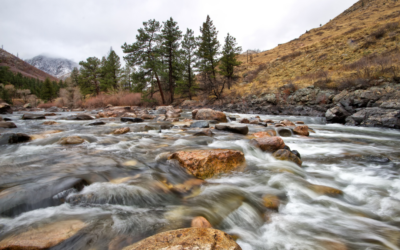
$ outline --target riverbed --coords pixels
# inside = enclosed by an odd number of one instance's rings
[[[249,136],[214,130],[214,136],[194,136],[198,130],[185,128],[179,124],[169,129],[155,122],[131,123],[121,123],[118,118],[101,119],[107,124],[100,126],[87,126],[93,121],[68,121],[61,118],[75,113],[63,112],[45,119],[57,121],[55,125],[43,125],[44,120],[21,120],[22,113],[15,113],[7,116],[18,126],[14,129],[1,129],[0,133],[10,132],[36,135],[36,139],[26,143],[0,145],[0,240],[33,228],[75,220],[81,221],[84,225],[79,232],[51,249],[120,249],[156,233],[190,226],[191,220],[197,216],[203,216],[216,228],[230,234],[243,249],[370,249],[400,249],[400,131],[393,129],[354,127],[325,123],[324,118],[312,117],[277,116],[260,115],[260,119],[302,121],[316,132],[307,137],[294,135],[282,138],[288,147],[299,152],[303,163],[301,167],[291,162],[275,160],[271,154],[263,152],[251,145]],[[182,191],[177,186],[193,178],[174,162],[167,159],[169,154],[180,150],[213,149],[219,148],[240,150],[245,154],[246,166],[244,172],[232,172],[216,176]],[[61,145],[57,143],[62,137],[79,136],[86,141],[78,145]],[[263,199],[267,195],[279,198],[279,206],[275,209],[265,208]],[[317,192],[315,185],[331,187],[344,193],[337,195]],[[120,135],[110,134],[113,130],[128,126],[132,132]],[[249,134],[266,130],[263,126],[249,125]],[[191,117],[191,113],[185,110],[181,119]],[[252,118],[255,114],[229,114]]]

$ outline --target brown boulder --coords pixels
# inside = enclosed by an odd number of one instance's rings
[[[128,127],[123,127],[125,128],[120,128],[113,131],[112,134],[116,134],[116,135],[120,134],[124,134],[130,132],[130,128]]]
[[[320,185],[309,184],[308,187],[315,192],[321,195],[327,195],[334,196],[343,194],[343,191],[342,191],[338,189],[326,186]]]
[[[152,119],[157,118],[153,115],[148,114],[144,114],[140,117],[143,119]]]
[[[304,122],[302,121],[296,121],[295,124],[304,124]]]
[[[239,151],[235,150],[223,149],[213,149],[211,150],[201,150],[185,151],[181,151],[171,154],[168,158],[169,160],[173,159],[177,160],[182,167],[185,168],[188,173],[200,179],[204,179],[209,178],[217,174],[239,169],[244,166],[245,158],[243,153]]]
[[[288,150],[284,149],[280,149],[273,153],[274,158],[279,159],[277,160],[282,160],[291,161],[300,166],[302,165],[302,162],[299,157],[298,157],[294,154]]]
[[[17,128],[17,127],[13,122],[1,121],[0,124],[0,128]]]
[[[265,195],[263,198],[263,204],[266,208],[273,209],[277,210],[279,208],[280,202],[279,198],[277,196],[273,195]]]
[[[219,230],[208,228],[187,228],[164,232],[154,235],[132,245],[126,247],[122,250],[154,250],[158,249],[169,250],[212,250],[241,250],[241,247],[227,234]]]
[[[280,149],[283,149],[285,145],[284,141],[279,137],[275,136],[271,137],[266,137],[258,138],[251,140],[251,144],[259,148],[263,151],[270,152],[272,153]]]
[[[290,121],[285,119],[286,120],[281,121],[280,123],[286,126],[295,126],[295,124],[294,123]]]
[[[249,124],[250,123],[249,119],[245,118],[243,118],[238,121],[240,123]]]
[[[0,103],[0,114],[12,114],[13,112],[11,106],[9,104],[2,102],[4,103]]]
[[[227,120],[226,116],[223,112],[217,111],[215,111],[211,109],[201,109],[197,111],[197,112],[194,119],[199,120],[215,120],[221,122],[227,122]],[[193,112],[192,113],[193,115]]]
[[[309,136],[309,129],[307,125],[301,125],[299,126],[298,126],[293,129],[293,133],[299,135],[305,136]]]
[[[205,218],[201,216],[198,216],[193,219],[191,223],[191,227],[202,228],[212,228],[212,226],[209,221]]]
[[[76,234],[79,230],[83,229],[86,225],[85,223],[79,220],[66,220],[68,221],[57,222],[36,228],[32,228],[20,234],[10,236],[4,239],[0,243],[0,250],[11,249],[30,249],[35,250],[44,249],[48,249],[70,238]]]
[[[82,138],[78,136],[68,136],[70,137],[65,137],[60,139],[58,142],[58,143],[63,145],[74,144],[80,144],[84,142],[85,140]]]

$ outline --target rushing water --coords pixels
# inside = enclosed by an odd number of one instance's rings
[[[252,147],[248,137],[215,130],[213,137],[193,136],[196,130],[177,127],[162,129],[155,123],[130,124],[122,123],[117,119],[104,119],[108,123],[103,126],[86,126],[91,121],[74,121],[58,120],[71,113],[60,113],[55,117],[58,124],[50,126],[42,125],[43,121],[25,121],[20,119],[21,113],[8,116],[19,127],[11,131],[35,135],[50,130],[62,130],[58,133],[47,134],[28,143],[0,146],[0,239],[19,233],[24,228],[73,219],[84,221],[88,226],[77,235],[54,248],[61,249],[119,249],[156,233],[189,226],[194,216],[204,216],[217,228],[237,237],[238,244],[244,249],[330,249],[334,250],[355,249],[400,249],[400,182],[399,178],[400,156],[400,130],[352,127],[337,125],[325,125],[321,118],[261,116],[272,120],[289,119],[293,121],[301,120],[316,131],[308,137],[293,136],[283,138],[288,147],[301,153],[303,164],[302,168],[290,162],[276,160],[269,154]],[[168,153],[182,150],[224,148],[241,150],[245,154],[247,169],[243,172],[235,172],[208,179],[203,185],[195,187],[187,192],[179,192],[170,188],[191,179],[179,166],[167,160]],[[315,193],[310,184],[329,186],[343,191],[343,195],[332,196]],[[57,144],[58,139],[75,134],[87,140],[84,144],[69,146]],[[278,211],[264,208],[262,198],[266,195],[279,196],[280,204]],[[111,130],[127,126],[131,128],[131,132],[123,135],[111,135]],[[262,126],[249,125],[250,133],[266,130]],[[247,118],[255,115],[240,115]],[[191,116],[187,111],[183,117]]]

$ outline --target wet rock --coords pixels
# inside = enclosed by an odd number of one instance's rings
[[[60,124],[54,121],[47,121],[42,123],[44,125],[53,125]]]
[[[85,140],[82,138],[78,136],[68,136],[70,137],[65,137],[60,139],[58,142],[58,143],[63,145],[76,144],[80,144],[84,142]]]
[[[271,137],[266,137],[258,138],[251,140],[251,144],[256,147],[261,149],[263,151],[272,153],[280,149],[283,149],[285,145],[284,141],[279,137],[275,136]]]
[[[294,123],[290,121],[285,119],[286,120],[281,121],[280,123],[286,126],[295,126],[295,124]]]
[[[237,119],[237,117],[233,116],[229,116],[229,119],[232,121],[236,121]]]
[[[344,109],[341,105],[338,105],[326,111],[325,115],[327,122],[334,123],[340,123],[344,124],[346,119],[346,117],[350,116],[350,113]]]
[[[167,118],[179,118],[181,116],[180,113],[177,113],[173,111],[168,111],[166,114]]]
[[[216,174],[228,172],[234,170],[240,170],[240,168],[244,166],[245,159],[243,153],[239,151],[235,150],[223,149],[212,149],[210,150],[201,150],[185,151],[181,151],[171,154],[168,158],[169,160],[173,159],[177,160],[182,167],[185,168],[188,173],[200,179],[210,178]]]
[[[38,134],[36,134],[30,136],[32,140],[42,139],[46,138],[47,135],[52,134],[63,132],[62,130],[49,130],[42,133]]]
[[[309,136],[309,129],[307,125],[301,125],[299,126],[298,126],[293,129],[293,133],[298,135],[305,136]]]
[[[194,119],[197,120],[216,120],[220,122],[227,122],[227,120],[226,116],[223,112],[217,111],[215,111],[211,109],[201,109],[197,111]],[[193,112],[192,113],[193,115]]]
[[[31,137],[25,134],[21,133],[6,133],[8,134],[4,134],[0,135],[0,145],[8,144],[20,143],[27,142],[31,140]]]
[[[205,129],[201,131],[194,134],[194,136],[212,136],[215,134],[209,129]]]
[[[261,121],[261,120],[257,118],[253,119],[251,119],[250,122],[250,124],[254,124],[257,125],[262,122]]]
[[[293,153],[288,150],[284,149],[280,149],[273,153],[273,157],[279,160],[291,161],[300,166],[302,165],[302,162],[299,157],[298,157]]]
[[[27,104],[23,105],[23,108],[31,108],[32,107],[30,103],[25,103]]]
[[[287,128],[278,128],[277,131],[278,134],[283,137],[288,137],[292,136],[292,132],[291,129]]]
[[[277,210],[279,208],[280,202],[279,198],[277,196],[273,195],[267,195],[263,196],[263,205],[267,208]]]
[[[0,128],[17,128],[17,127],[13,122],[3,121],[1,122],[0,123]]]
[[[156,117],[156,116],[148,114],[144,114],[140,117],[143,119],[155,119]]]
[[[24,249],[31,250],[48,249],[59,244],[75,235],[78,231],[86,227],[85,223],[79,220],[68,220],[66,221],[56,222],[42,226],[29,228],[24,232],[16,235],[12,235],[0,241],[0,250],[13,249]]]
[[[242,125],[224,124],[217,124],[216,126],[215,124],[215,129],[220,130],[228,131],[233,133],[244,134],[242,135],[247,135],[249,130],[247,125]]]
[[[249,124],[250,123],[249,119],[245,118],[243,118],[237,121],[240,123]]]
[[[253,134],[254,137],[256,138],[269,137],[274,136],[269,133],[267,132],[269,131],[261,131],[263,132],[258,132]]]
[[[0,103],[0,114],[12,114],[13,112],[11,106],[9,104],[2,102],[4,103]]]
[[[260,122],[259,124],[258,122],[258,125],[266,127],[268,127],[268,123],[264,122]]]
[[[328,195],[335,196],[343,194],[343,191],[342,191],[338,189],[326,186],[320,185],[309,184],[308,187],[315,192],[321,195]]]
[[[278,127],[276,128],[281,127],[287,127],[283,124],[275,124],[275,127]]]
[[[97,122],[89,123],[88,126],[94,126],[105,125],[106,123],[102,121],[95,121]]]
[[[209,221],[205,218],[201,216],[198,216],[193,219],[191,223],[191,227],[200,228],[212,228],[212,226]]]
[[[295,124],[304,124],[304,122],[302,121],[296,121]]]
[[[67,117],[66,116],[66,120],[91,120],[95,119],[91,116],[86,114],[78,114],[76,115],[71,115]]]
[[[301,158],[301,157],[300,153],[296,150],[292,150],[291,152],[296,155],[300,160]],[[289,150],[290,150],[290,149],[289,148]]]
[[[190,128],[209,128],[209,122],[207,121],[197,121],[193,122],[190,126]]]
[[[190,179],[181,184],[176,185],[170,190],[172,191],[183,194],[187,193],[193,190],[193,189],[197,187],[197,188],[204,184],[206,182],[203,180],[197,179],[191,178],[193,179]]]
[[[169,250],[183,250],[187,249],[205,250],[209,250],[213,249],[218,250],[241,250],[241,247],[227,234],[219,230],[208,228],[188,228],[164,232],[152,236],[130,246],[125,247],[123,250],[154,250],[158,249]]]
[[[58,107],[54,106],[51,107],[47,109],[46,108],[46,112],[57,112],[58,111]]]
[[[129,117],[121,117],[121,122],[127,122],[138,123],[143,122],[145,121],[141,118]]]
[[[196,109],[192,111],[192,119],[195,119],[196,115],[198,111],[198,109]]]
[[[52,113],[45,113],[44,116],[55,116],[58,114]]]
[[[31,120],[31,119],[35,120],[40,119],[46,119],[45,115],[43,114],[24,114],[22,117],[22,119],[27,120]]]
[[[361,110],[350,116],[346,120],[346,125],[359,125],[369,127],[379,127],[396,128],[400,128],[400,110],[394,109],[383,109],[374,107],[376,108],[366,108]]]
[[[124,134],[130,132],[130,128],[128,127],[123,127],[125,128],[120,128],[113,131],[112,134],[118,135],[120,134]]]
[[[174,112],[174,110],[175,110],[173,106],[157,106],[156,108],[156,112],[154,113],[159,114],[165,114],[169,111]]]
[[[166,119],[166,121],[173,122],[179,122],[179,118],[170,118]]]

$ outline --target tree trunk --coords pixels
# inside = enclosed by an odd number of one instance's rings
[[[160,92],[162,100],[162,104],[166,104],[165,103],[163,92],[161,86],[160,81],[156,72],[154,72],[157,80],[157,82]]]

